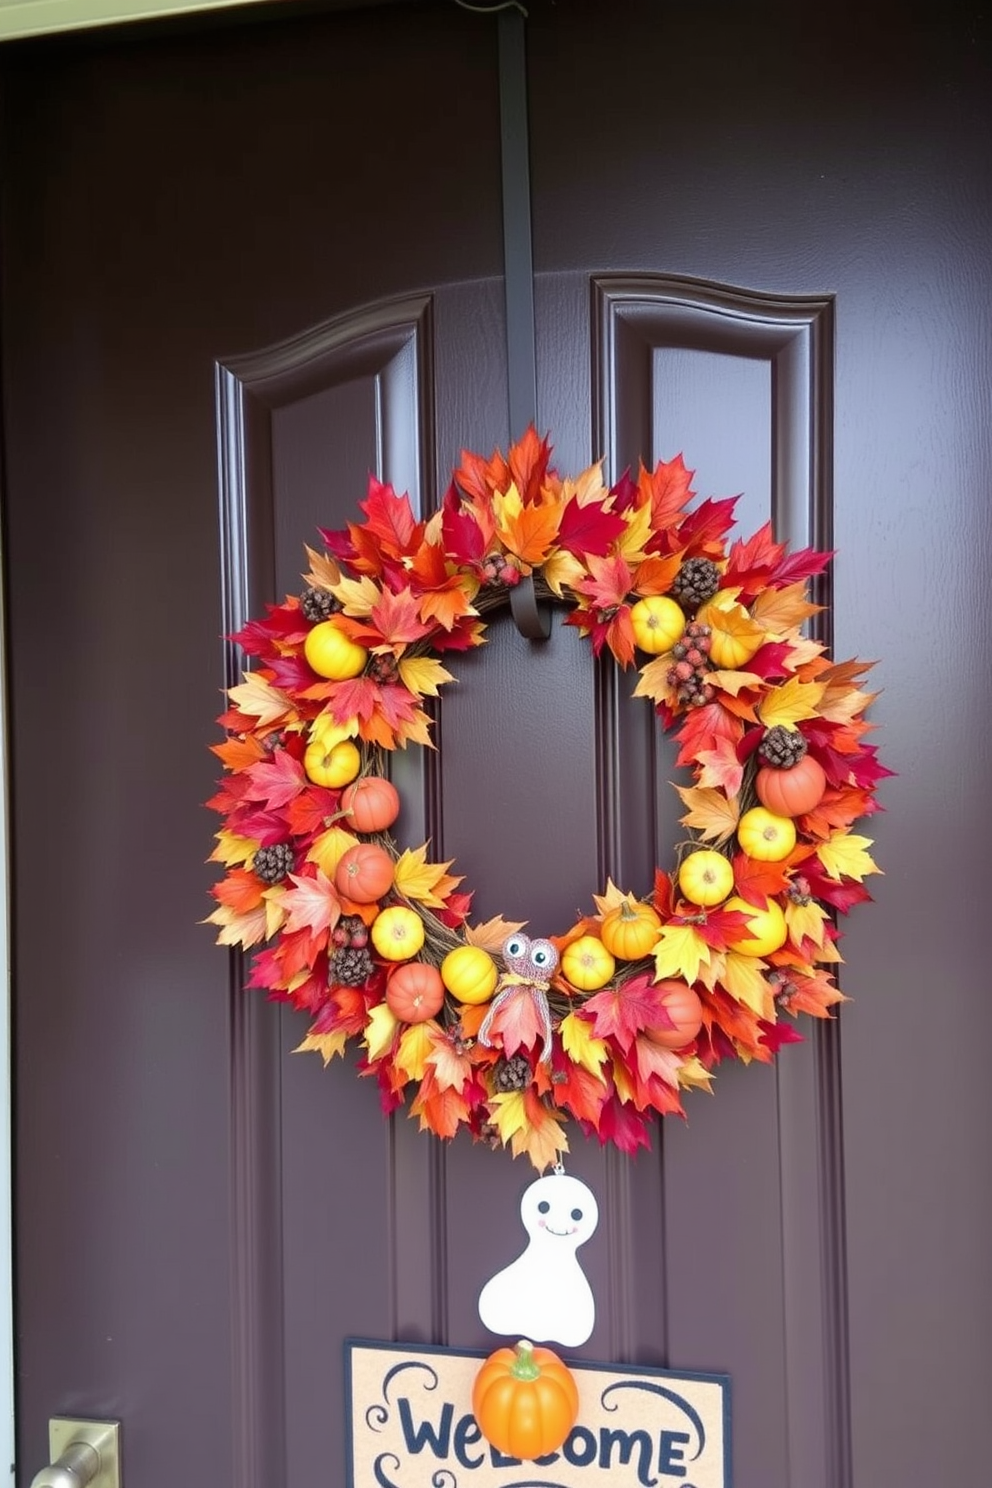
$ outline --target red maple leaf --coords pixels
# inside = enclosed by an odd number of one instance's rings
[[[302,765],[287,750],[276,749],[266,759],[251,767],[248,772],[251,783],[250,799],[261,801],[271,810],[277,810],[295,798],[304,787],[305,777]]]
[[[788,887],[788,877],[781,863],[758,861],[741,852],[734,855],[732,861],[736,894],[760,910],[766,908],[768,900],[786,891]]]
[[[723,538],[734,524],[734,511],[738,497],[733,497],[717,501],[707,499],[680,524],[675,535],[679,546],[685,548],[687,556],[698,556],[710,553],[722,557]]]
[[[642,973],[592,995],[583,1003],[582,1016],[587,1019],[591,1016],[595,1036],[602,1039],[611,1038],[627,1053],[638,1032],[648,1027],[671,1027],[675,1026],[663,1006],[663,995],[648,973]]]
[[[724,583],[727,587],[739,586],[744,597],[756,594],[768,585],[772,573],[786,551],[786,544],[775,542],[772,536],[772,525],[769,520],[754,534],[746,540],[738,539],[731,546],[727,561]]]
[[[368,518],[364,525],[368,532],[376,538],[388,555],[397,558],[413,554],[420,545],[425,524],[416,521],[407,495],[398,496],[391,485],[385,484],[370,475],[367,499],[358,505]]]
[[[642,465],[639,472],[638,487],[642,498],[646,496],[651,502],[651,525],[656,532],[676,525],[687,503],[695,494],[691,487],[692,478],[695,472],[687,469],[681,453],[669,462],[659,461],[652,473]]]
[[[574,496],[566,505],[563,511],[558,536],[558,544],[578,558],[587,555],[605,556],[615,539],[624,531],[626,524],[623,517],[617,513],[605,511],[601,503],[591,502],[582,506]]]
[[[455,564],[460,566],[476,563],[485,556],[493,532],[485,533],[475,514],[467,510],[462,506],[457,487],[452,483],[448,488],[442,503],[442,538],[444,551]]]
[[[633,1105],[621,1102],[614,1092],[603,1105],[597,1129],[583,1122],[588,1134],[596,1133],[602,1146],[611,1141],[624,1153],[633,1154],[640,1148],[650,1149],[650,1138],[647,1118],[636,1110]]]

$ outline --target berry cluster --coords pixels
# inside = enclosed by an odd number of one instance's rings
[[[682,638],[673,648],[674,662],[667,674],[668,683],[677,689],[677,702],[688,707],[696,707],[712,701],[716,690],[706,680],[708,672],[713,669],[709,657],[711,645],[711,627],[693,621],[686,628]]]
[[[399,665],[396,657],[391,651],[372,655],[367,668],[368,675],[376,682],[382,685],[391,685],[397,683],[400,679]]]
[[[484,577],[483,582],[488,587],[493,587],[501,584],[509,587],[513,587],[520,582],[521,572],[512,559],[501,553],[491,553],[483,560],[482,569]]]
[[[369,938],[368,929],[363,920],[358,916],[343,916],[339,920],[332,933],[332,941],[335,947],[347,949],[352,948],[361,949],[367,947]]]

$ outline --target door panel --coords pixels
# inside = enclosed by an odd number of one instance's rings
[[[300,583],[303,543],[353,517],[371,467],[431,510],[463,445],[485,452],[509,438],[503,336],[495,22],[445,3],[22,46],[2,56],[5,509],[12,707],[20,1449],[26,1482],[43,1457],[46,1417],[57,1410],[123,1417],[127,1472],[147,1488],[182,1480],[246,1488],[312,1488],[342,1478],[342,1338],[349,1333],[484,1346],[477,1291],[522,1245],[516,1206],[530,1170],[462,1139],[442,1148],[402,1115],[383,1121],[372,1081],[293,1053],[306,1022],[252,993],[197,922],[207,911],[211,723],[237,659],[214,639]],[[838,548],[822,630],[840,655],[879,654],[891,816],[871,823],[888,876],[846,929],[843,1019],[764,1069],[728,1069],[633,1161],[574,1136],[569,1164],[600,1196],[601,1228],[583,1255],[599,1308],[586,1357],[729,1370],[734,1378],[734,1480],[742,1488],[853,1488],[979,1481],[992,1200],[987,1174],[989,1002],[982,992],[980,813],[969,784],[983,775],[988,634],[988,425],[980,411],[989,327],[988,20],[924,6],[915,20],[879,1],[807,16],[777,0],[692,8],[532,0],[528,30],[540,418],[563,471],[685,454],[703,495],[742,489],[741,532],[773,515],[780,535]],[[560,930],[609,874],[642,889],[678,834],[672,753],[630,685],[558,624],[546,645],[525,642],[503,616],[484,653],[463,658],[437,716],[439,752],[398,757],[403,836],[455,859],[482,917],[499,912]],[[955,1033],[936,1047],[929,1008],[934,986]],[[217,406],[223,522],[217,545]]]

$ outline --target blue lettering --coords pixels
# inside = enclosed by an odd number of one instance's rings
[[[505,1455],[499,1451],[496,1447],[491,1446],[490,1453],[493,1467],[509,1467],[522,1465],[522,1460],[514,1457]]]
[[[579,1467],[587,1466],[595,1461],[597,1454],[597,1444],[595,1436],[588,1429],[581,1427],[575,1427],[570,1433],[565,1442],[562,1449],[564,1457],[571,1465]]]
[[[484,1454],[470,1457],[465,1448],[482,1440],[482,1434],[473,1415],[467,1414],[459,1419],[454,1431],[454,1452],[459,1463],[468,1470],[484,1464]]]
[[[678,1443],[687,1444],[690,1440],[689,1433],[665,1430],[660,1434],[660,1446],[659,1469],[662,1473],[684,1478],[686,1474],[686,1466],[678,1465],[685,1462],[685,1454],[682,1446],[676,1445]]]
[[[399,1415],[406,1447],[409,1452],[416,1454],[428,1446],[437,1458],[447,1458],[449,1451],[451,1429],[454,1412],[454,1407],[450,1402],[444,1405],[441,1414],[440,1424],[437,1430],[426,1419],[415,1431],[409,1401],[402,1397],[398,1401]]]
[[[535,1466],[544,1467],[554,1464],[558,1459],[559,1453],[556,1451],[549,1454],[538,1457],[534,1459]]]
[[[621,1430],[610,1430],[603,1428],[601,1432],[600,1465],[603,1469],[609,1469],[612,1464],[612,1449],[614,1445],[618,1448],[621,1464],[626,1465],[630,1460],[636,1443],[639,1457],[637,1472],[638,1481],[647,1488],[653,1488],[658,1479],[649,1475],[653,1451],[653,1442],[648,1432],[644,1430],[637,1430],[631,1433]]]

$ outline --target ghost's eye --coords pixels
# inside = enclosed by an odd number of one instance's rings
[[[530,950],[530,962],[539,970],[546,970],[554,967],[557,963],[557,953],[549,941],[539,940],[534,942]]]
[[[539,1213],[546,1214],[550,1209],[550,1203],[547,1201],[541,1201],[537,1207]]]
[[[519,957],[525,954],[530,943],[526,937],[519,937],[515,936],[508,939],[504,945],[504,955],[515,958]]]
[[[573,1221],[577,1222],[581,1221],[583,1214],[583,1210],[576,1208],[571,1211],[571,1217]]]

